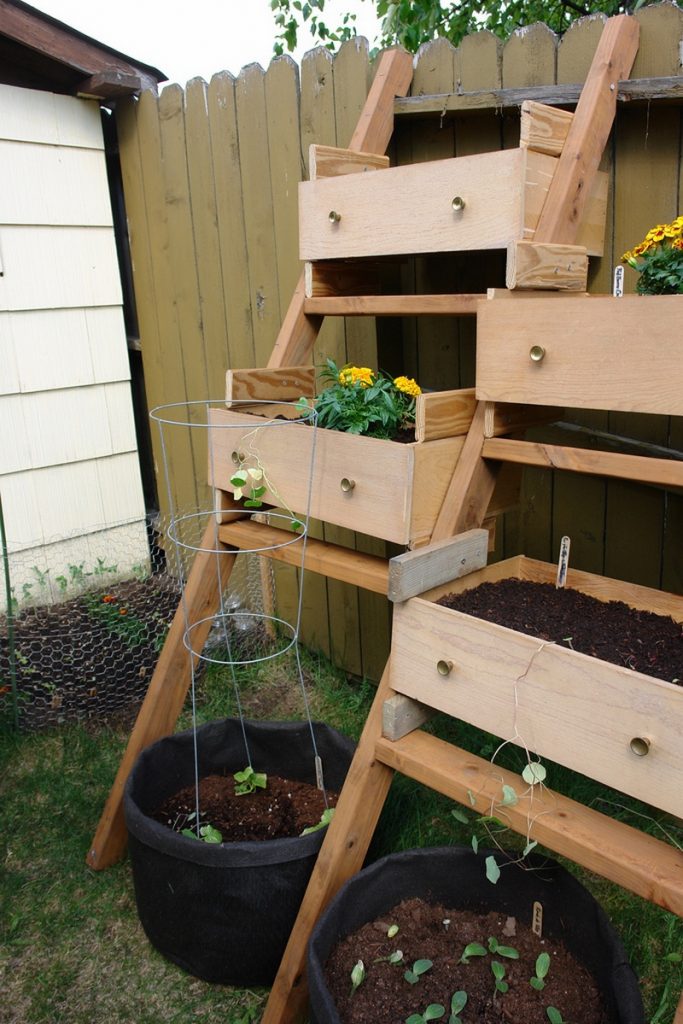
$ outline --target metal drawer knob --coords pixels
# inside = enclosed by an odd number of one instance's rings
[[[340,482],[340,486],[342,491],[346,493],[352,492],[356,485],[356,481],[348,478],[342,478]]]
[[[636,755],[640,757],[645,756],[649,753],[650,747],[650,741],[648,738],[636,736],[630,740],[630,750]]]
[[[231,459],[234,465],[239,465],[243,462],[245,457],[243,453],[234,450],[231,454]]]
[[[529,355],[532,362],[539,363],[543,360],[546,354],[545,348],[539,345],[535,345],[530,348]]]
[[[464,198],[460,196],[455,196],[452,201],[452,208],[454,212],[458,213],[463,211],[466,204]]]
[[[448,676],[451,672],[453,668],[453,662],[449,660],[442,659],[437,662],[437,670],[440,675],[444,677]]]
[[[330,223],[334,224],[338,223],[341,219],[341,214],[336,211],[332,210],[328,213],[328,218]]]

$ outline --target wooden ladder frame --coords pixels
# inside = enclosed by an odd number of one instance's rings
[[[395,770],[401,772],[457,800],[468,802],[466,791],[473,789],[472,772],[480,772],[479,791],[486,800],[485,763],[416,729],[394,742],[382,737],[384,703],[393,696],[388,663],[383,674],[335,812],[317,861],[264,1013],[263,1024],[291,1024],[304,1018],[306,1005],[305,958],[309,933],[323,909],[345,880],[361,868]],[[268,531],[268,527],[240,521],[227,525],[208,524],[202,547],[225,547],[222,576],[216,579],[214,558],[199,551],[190,573],[185,592],[186,613],[179,606],[87,856],[88,865],[98,870],[118,861],[125,851],[126,833],[122,805],[124,785],[137,755],[146,745],[172,732],[189,688],[192,664],[182,641],[187,621],[209,620],[217,609],[221,585],[226,584],[235,561],[228,549],[251,546],[253,530]],[[612,125],[616,104],[616,82],[628,78],[638,45],[638,25],[632,17],[620,16],[607,21],[572,122],[534,238],[534,243],[573,246],[589,189]],[[668,900],[667,871],[653,893],[651,873],[654,840],[615,822],[606,835],[599,825],[604,816],[564,800],[562,822],[549,813],[538,840],[659,903]],[[306,299],[302,273],[267,365],[273,369],[306,363],[326,314],[364,315],[474,312],[475,296],[362,297],[354,302]],[[455,536],[482,525],[496,481],[498,463],[485,456],[487,407],[479,403],[430,541],[471,545],[471,538]],[[350,151],[383,154],[392,135],[394,97],[406,95],[412,76],[412,57],[402,50],[385,51],[349,147]],[[384,560],[311,540],[305,567],[386,594],[390,572]],[[526,830],[526,812],[521,801],[518,818]],[[625,870],[620,870],[625,849],[632,849]],[[683,1024],[683,996],[675,1023]],[[205,642],[208,625],[194,645]],[[680,867],[673,859],[667,870]],[[599,844],[593,835],[598,826]]]

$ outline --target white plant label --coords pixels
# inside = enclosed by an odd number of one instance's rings
[[[624,269],[624,265],[619,265],[614,268],[613,281],[613,297],[623,297]]]
[[[532,931],[540,938],[542,937],[543,919],[543,908],[541,903],[537,901],[533,902],[532,915]]]
[[[556,580],[556,588],[564,588],[566,582],[569,560],[569,556],[571,540],[569,536],[563,536],[561,540]]]
[[[315,765],[316,780],[317,788],[324,791],[324,782],[322,762],[320,756],[316,756],[314,761]]]

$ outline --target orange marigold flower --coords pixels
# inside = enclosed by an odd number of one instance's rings
[[[119,614],[122,615],[127,615],[127,609],[125,608],[120,608],[119,610]]]
[[[403,376],[394,377],[393,383],[398,390],[411,396],[415,397],[422,393],[421,389],[414,379]]]
[[[105,594],[102,598],[102,602],[105,603],[112,603],[116,601],[116,597],[110,594]]]

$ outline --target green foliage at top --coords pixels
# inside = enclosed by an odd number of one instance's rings
[[[455,46],[468,34],[486,29],[505,39],[518,28],[538,22],[545,22],[554,32],[563,33],[576,18],[595,13],[602,13],[611,16],[621,13],[632,13],[648,0],[551,0],[460,0],[456,3],[439,0],[362,0],[374,6],[381,25],[380,37],[373,41],[378,48],[400,45],[413,53],[424,43],[438,37],[448,38]],[[270,0],[277,32],[273,48],[276,55],[295,50],[299,31],[305,24],[315,41],[332,50],[356,34],[355,14],[344,13],[338,26],[328,24],[324,18],[325,0]]]

